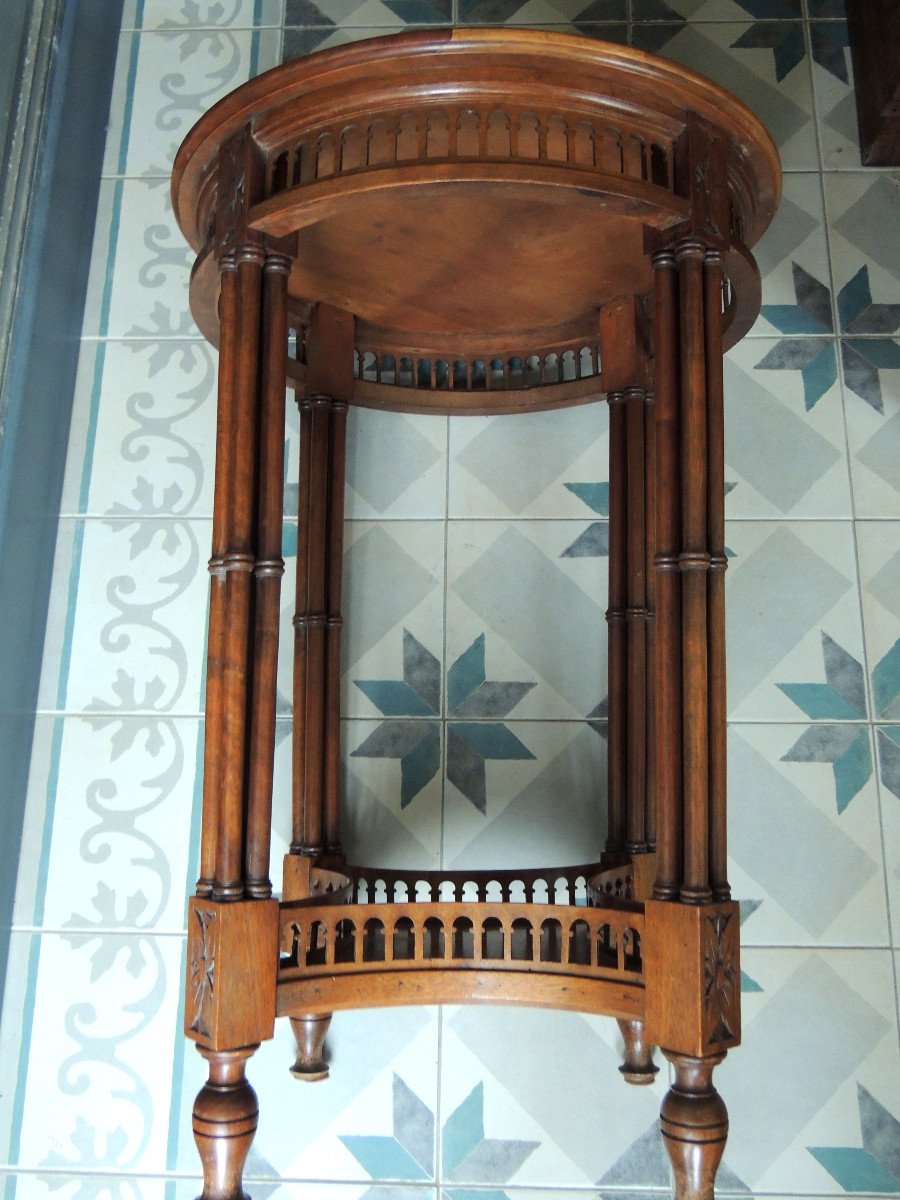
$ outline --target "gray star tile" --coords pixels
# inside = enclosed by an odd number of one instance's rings
[[[729,813],[730,854],[745,872],[756,881],[813,937],[820,937],[879,867],[835,822],[828,819],[777,768],[740,736],[736,726],[729,740],[729,766],[732,800]],[[780,831],[777,839],[770,835],[775,827]]]
[[[735,560],[728,572],[729,704],[732,708],[743,702],[795,645],[837,602],[851,586],[851,580],[814,551],[787,526],[776,526],[763,543],[746,558]]]

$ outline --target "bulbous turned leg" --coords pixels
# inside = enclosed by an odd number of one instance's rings
[[[249,1200],[242,1188],[242,1173],[257,1126],[259,1112],[256,1094],[245,1077],[245,1062],[258,1047],[254,1045],[237,1050],[215,1051],[198,1045],[199,1051],[209,1064],[209,1079],[196,1098],[193,1111],[193,1132],[203,1166],[204,1186],[200,1200]]]
[[[653,1062],[653,1046],[646,1041],[643,1021],[619,1019],[618,1025],[625,1043],[625,1052],[623,1064],[618,1068],[627,1083],[639,1086],[652,1084],[659,1069]]]
[[[328,1078],[329,1070],[324,1055],[325,1038],[332,1019],[332,1013],[307,1015],[289,1019],[297,1043],[297,1054],[295,1064],[289,1069],[295,1078],[312,1082]]]
[[[674,1170],[676,1200],[713,1200],[715,1175],[722,1157],[728,1132],[728,1116],[726,1106],[712,1084],[712,1069],[725,1058],[724,1053],[702,1058],[697,1058],[664,1051],[666,1058],[673,1064],[676,1079],[662,1103],[660,1123],[665,1146]]]

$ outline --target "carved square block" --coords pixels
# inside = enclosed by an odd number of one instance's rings
[[[644,963],[646,995],[646,1030],[648,1040],[667,1050],[700,1057],[722,1051],[740,1043],[740,1004],[739,909],[735,901],[696,906],[648,899],[645,906]]]
[[[185,1035],[211,1049],[235,1049],[271,1038],[274,1031],[276,977],[278,957],[278,903],[275,899],[219,902],[193,896],[189,901]]]

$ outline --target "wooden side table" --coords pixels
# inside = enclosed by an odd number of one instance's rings
[[[660,1046],[676,1072],[660,1120],[680,1197],[709,1197],[726,1136],[727,1112],[712,1083],[713,1068],[740,1039],[738,914],[726,880],[722,351],[747,332],[759,308],[759,275],[749,251],[773,216],[781,189],[777,151],[757,119],[726,91],[664,60],[586,39],[528,31],[475,29],[405,34],[356,44],[285,65],[244,85],[201,118],[179,150],[172,181],[176,215],[197,256],[190,297],[197,324],[220,351],[200,881],[190,902],[186,1030],[210,1065],[193,1113],[208,1200],[236,1200],[258,1112],[244,1064],[279,1016],[289,1016],[297,1037],[296,1076],[324,1078],[323,1039],[333,1011],[354,1006],[491,1001],[573,1009],[617,1017],[626,1043],[624,1078],[635,1084],[653,1080],[652,1046]],[[398,872],[347,862],[340,846],[339,699],[345,422],[349,403],[415,412],[504,414],[589,402],[605,396],[610,406],[609,750],[608,841],[600,861],[559,870]],[[286,386],[295,389],[302,415],[293,727],[293,835],[279,902],[269,879]]]

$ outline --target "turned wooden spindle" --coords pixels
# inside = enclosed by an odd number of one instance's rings
[[[618,1069],[627,1083],[637,1086],[645,1086],[653,1083],[659,1069],[653,1061],[653,1047],[646,1039],[643,1021],[619,1019],[617,1022],[625,1044],[624,1061]]]
[[[657,837],[657,874],[653,894],[658,900],[676,899],[681,875],[682,835],[681,796],[682,779],[681,716],[681,610],[678,559],[680,544],[680,420],[678,385],[679,367],[677,273],[673,249],[667,248],[655,252],[651,259],[654,275],[654,439],[656,480],[654,578],[655,600],[655,659],[653,692],[654,712],[652,721],[655,752],[655,790]]]
[[[307,689],[306,682],[308,648],[309,576],[312,460],[312,406],[305,396],[298,399],[299,419],[299,466],[296,589],[294,627],[292,754],[292,822],[293,832],[290,850],[292,854],[310,853],[312,848],[306,844],[305,789],[307,752],[309,744],[306,716]]]
[[[232,456],[227,503],[228,534],[226,551],[214,568],[224,579],[224,633],[222,637],[222,661],[214,665],[221,673],[221,722],[220,827],[217,835],[215,880],[211,894],[218,899],[236,899],[244,894],[243,869],[246,770],[247,714],[252,668],[250,661],[250,624],[255,553],[254,536],[257,383],[262,276],[265,254],[260,246],[248,242],[237,250],[237,358],[234,376],[234,397],[230,412]]]
[[[203,1167],[204,1185],[200,1200],[247,1200],[242,1185],[242,1173],[258,1123],[259,1111],[257,1097],[245,1074],[246,1061],[258,1047],[254,1045],[234,1050],[214,1051],[201,1045],[197,1048],[209,1065],[208,1081],[197,1095],[193,1110],[193,1133]]]
[[[726,1106],[712,1083],[712,1071],[725,1057],[724,1053],[698,1058],[663,1050],[674,1069],[675,1080],[662,1104],[660,1122],[663,1141],[673,1167],[676,1200],[714,1200],[714,1180],[724,1149],[728,1132],[728,1116]]]
[[[245,871],[246,895],[261,898],[270,897],[269,860],[274,762],[281,579],[285,570],[282,554],[284,428],[285,418],[285,348],[287,341],[286,299],[290,260],[286,255],[269,253],[266,258],[263,279],[263,331],[258,414],[259,436],[257,480],[257,539],[255,567],[254,622]]]
[[[726,775],[727,761],[725,623],[725,572],[727,565],[725,542],[724,408],[722,326],[722,301],[723,289],[721,253],[708,249],[704,258],[704,319],[706,370],[708,480],[707,520],[710,561],[708,584],[709,749],[709,880],[715,900],[730,900],[731,892],[727,877],[727,836]]]
[[[329,439],[329,493],[326,604],[326,652],[324,788],[324,839],[326,852],[333,858],[341,854],[340,808],[341,763],[340,759],[342,592],[347,403],[336,401],[331,404]]]
[[[236,257],[230,251],[219,259],[220,283],[219,311],[221,324],[219,355],[215,488],[213,509],[208,634],[208,661],[212,669],[207,670],[200,874],[196,887],[198,896],[211,896],[215,875],[224,761],[222,745],[223,698],[221,664],[224,660],[224,643],[227,621],[225,606],[225,578],[220,568],[228,547],[232,461],[231,439],[237,333],[238,294]]]
[[[656,572],[654,561],[656,541],[655,531],[656,511],[655,405],[653,392],[646,393],[645,430],[644,497],[645,535],[644,539],[645,565],[646,644],[645,649],[645,706],[644,710],[646,759],[645,764],[645,836],[647,847],[651,851],[656,849],[656,743],[654,727],[655,715],[655,694],[656,630],[655,603]]]
[[[609,573],[607,619],[608,627],[608,826],[606,847],[609,852],[622,851],[626,839],[628,731],[627,714],[627,690],[628,686],[626,612],[628,597],[626,444],[627,440],[625,398],[623,391],[612,391],[608,394],[610,439],[609,460]]]
[[[647,649],[646,527],[645,436],[646,392],[634,386],[625,392],[626,427],[625,463],[626,485],[626,603],[625,616],[626,666],[626,700],[627,724],[625,774],[626,784],[626,833],[625,848],[631,853],[644,853],[648,850],[646,827],[646,690]]]
[[[680,553],[682,644],[682,735],[684,856],[680,897],[686,903],[706,904],[712,897],[708,879],[709,810],[708,795],[709,749],[707,590],[710,557],[707,542],[707,502],[708,472],[703,275],[704,246],[696,239],[688,237],[676,245],[679,282],[681,373],[681,549]]]
[[[290,1024],[296,1040],[297,1052],[295,1063],[290,1069],[292,1075],[297,1079],[309,1082],[320,1081],[328,1078],[329,1070],[325,1055],[325,1040],[332,1018],[331,1013],[307,1015],[290,1019]]]

